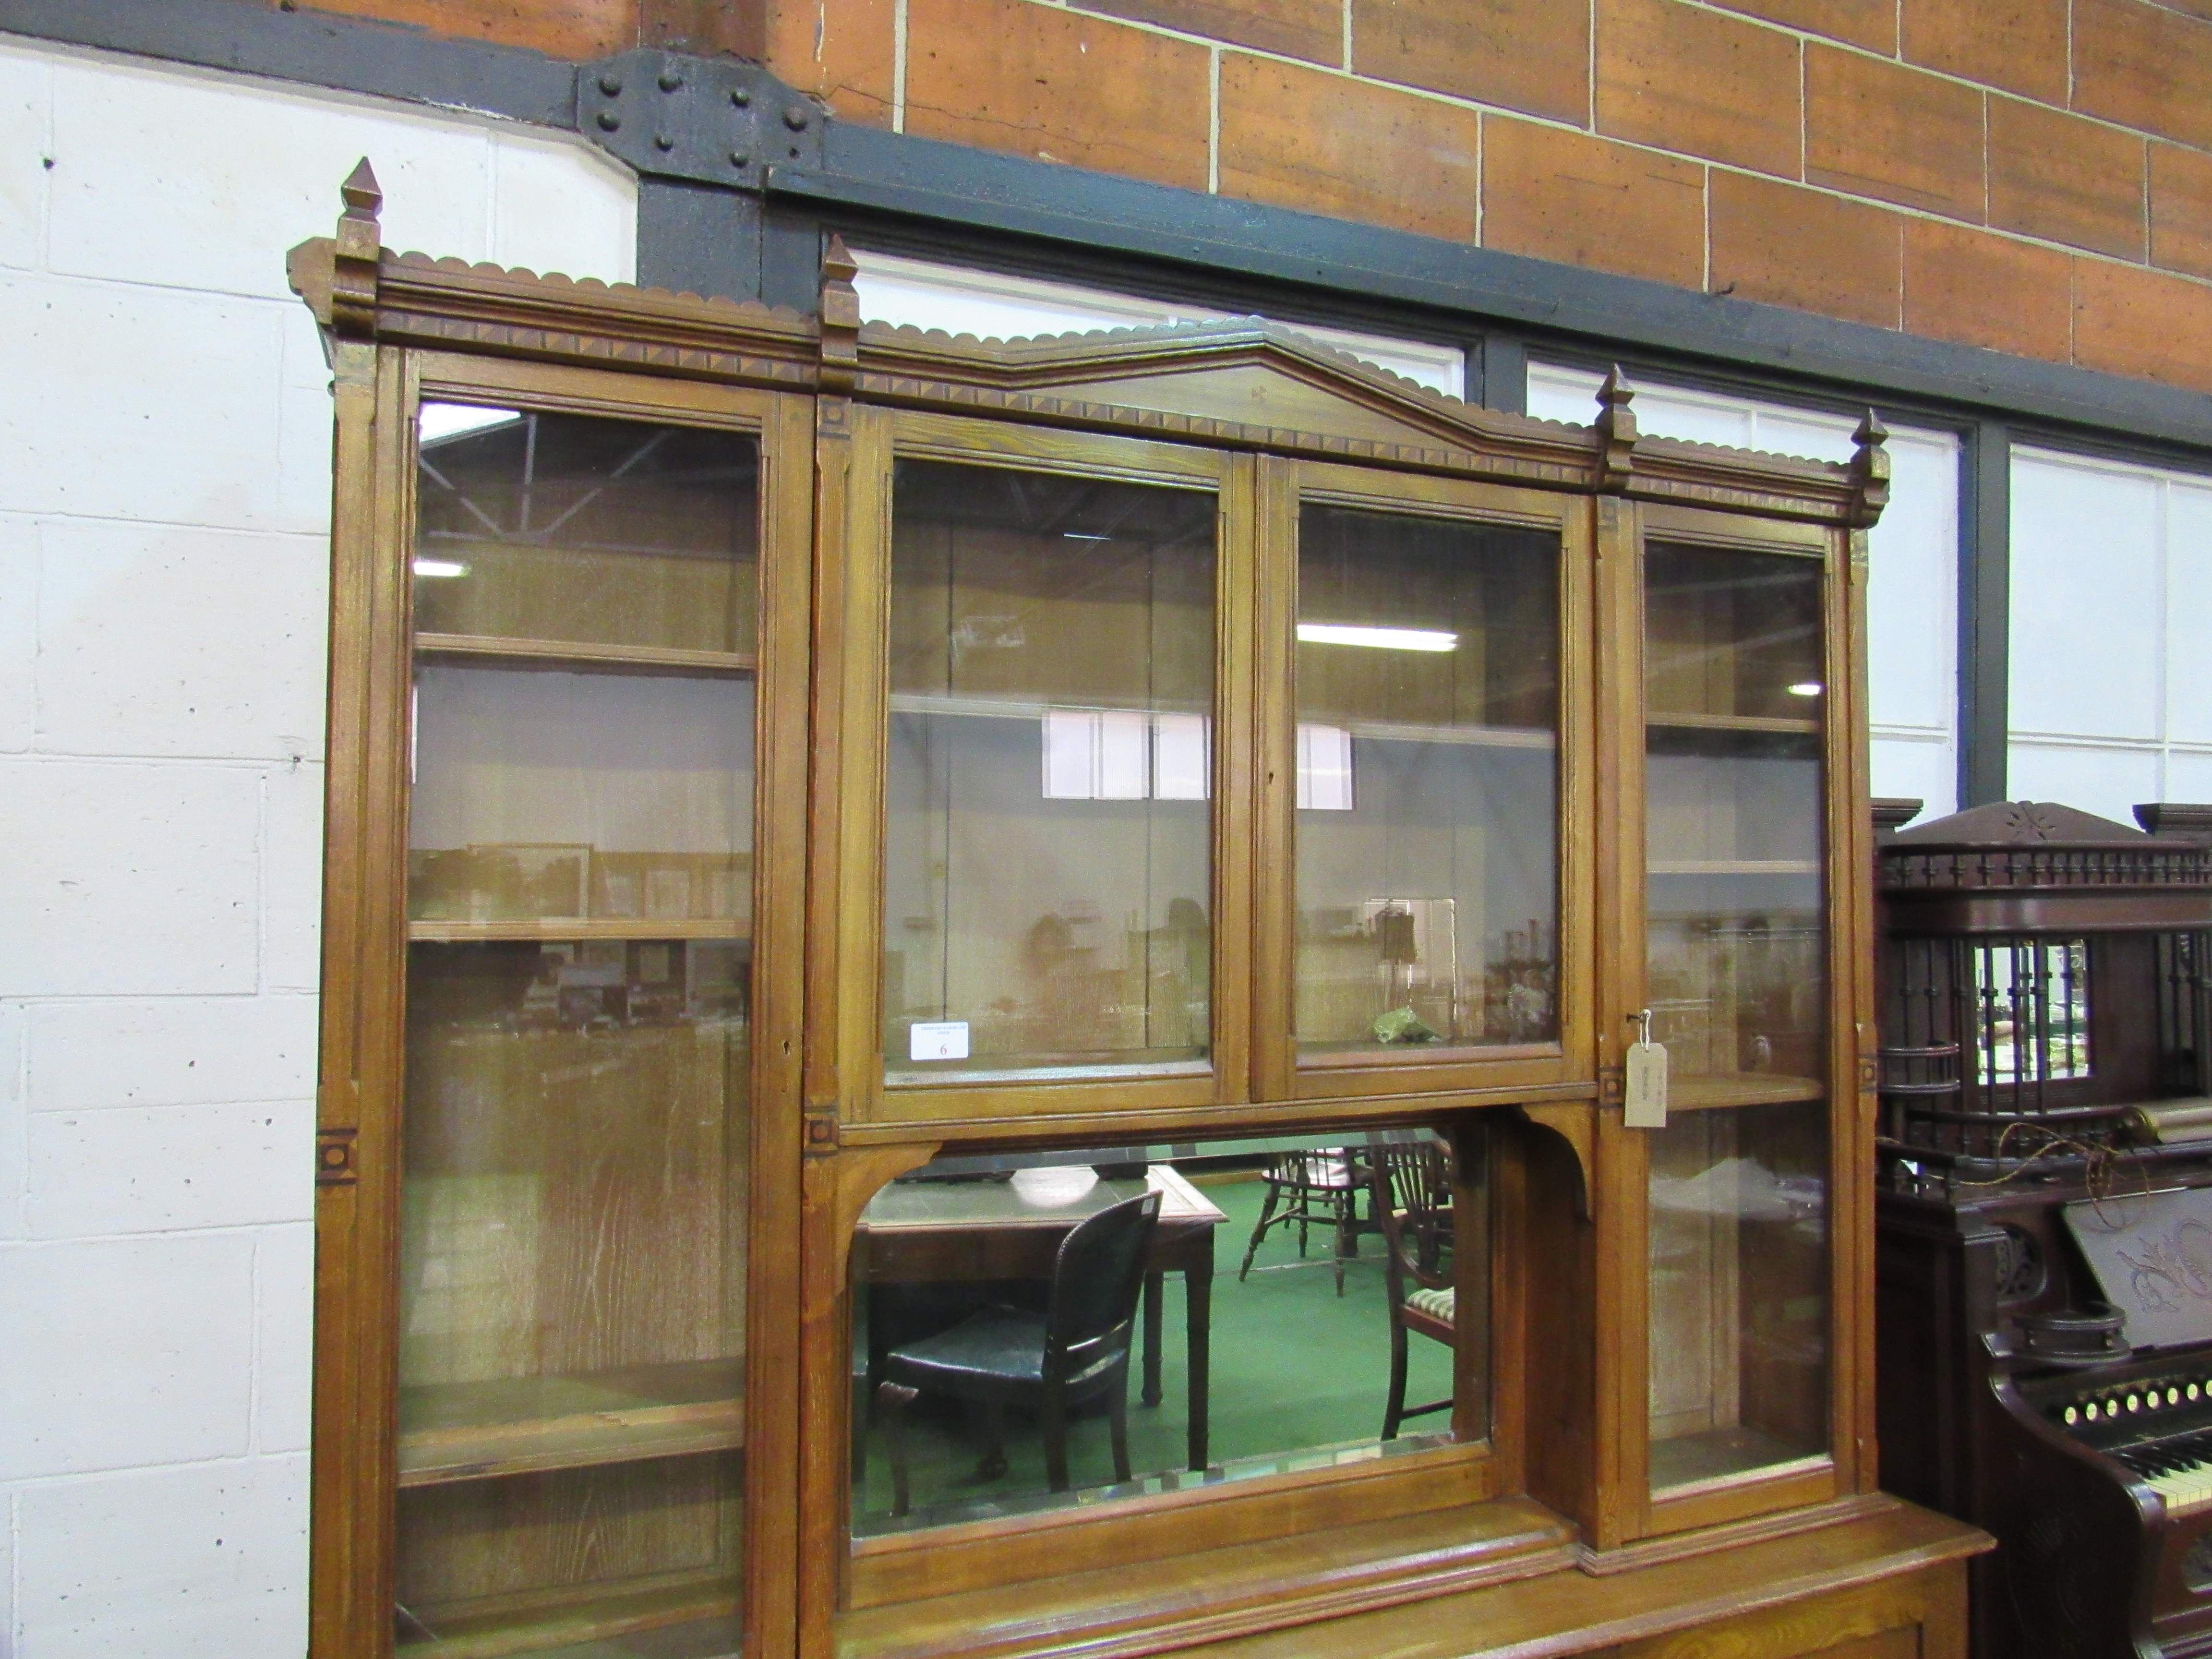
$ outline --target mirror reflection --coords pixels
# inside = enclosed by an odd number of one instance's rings
[[[1471,1126],[1450,1141],[1426,1127],[1341,1132],[1322,1137],[1013,1153],[950,1152],[884,1187],[865,1209],[853,1238],[853,1528],[857,1535],[1124,1498],[1261,1474],[1372,1459],[1480,1434],[1486,1421],[1487,1220],[1482,1132]]]

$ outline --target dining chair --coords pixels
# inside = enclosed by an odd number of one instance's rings
[[[1369,1148],[1374,1207],[1385,1243],[1385,1275],[1391,1326],[1391,1369],[1382,1439],[1395,1439],[1404,1419],[1450,1409],[1451,1398],[1413,1407],[1406,1407],[1409,1332],[1451,1346],[1455,1344],[1455,1292],[1451,1247],[1451,1172],[1446,1148],[1430,1139],[1415,1144],[1380,1144]]]
[[[1261,1177],[1267,1188],[1259,1219],[1249,1238],[1237,1279],[1245,1281],[1263,1238],[1273,1226],[1296,1224],[1300,1257],[1306,1256],[1310,1226],[1321,1225],[1334,1231],[1334,1266],[1336,1295],[1345,1294],[1345,1262],[1357,1252],[1356,1237],[1362,1229],[1357,1210],[1358,1198],[1368,1182],[1354,1148],[1329,1148],[1283,1154],[1270,1164]]]
[[[1069,1490],[1066,1417],[1070,1408],[1102,1397],[1107,1401],[1116,1480],[1131,1480],[1127,1429],[1127,1370],[1144,1275],[1162,1200],[1156,1190],[1116,1204],[1086,1218],[1068,1233],[1057,1249],[1043,1314],[1000,1305],[980,1310],[949,1330],[898,1347],[885,1355],[876,1396],[891,1467],[894,1516],[908,1513],[910,1497],[904,1422],[906,1408],[924,1392],[949,1395],[981,1407],[988,1429],[988,1447],[980,1474],[993,1480],[1006,1471],[1003,1413],[1006,1406],[1033,1407],[1039,1412],[1050,1491]]]

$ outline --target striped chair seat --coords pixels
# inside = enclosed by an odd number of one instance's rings
[[[1405,1304],[1410,1310],[1448,1324],[1455,1322],[1455,1287],[1448,1287],[1414,1290],[1407,1296]]]

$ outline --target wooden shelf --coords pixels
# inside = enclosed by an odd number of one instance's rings
[[[1823,728],[1818,719],[1652,710],[1647,712],[1647,725],[1653,729],[1667,730],[1818,735]]]
[[[1669,1110],[1711,1109],[1818,1100],[1825,1097],[1827,1091],[1820,1079],[1766,1073],[1731,1073],[1692,1076],[1677,1076],[1669,1080]]]
[[[1820,875],[1823,866],[1819,860],[1653,859],[1647,866],[1649,873],[1655,876],[1800,875]]]
[[[471,661],[517,667],[599,670],[635,670],[724,677],[749,676],[757,671],[757,657],[750,653],[603,643],[422,632],[415,636],[417,657],[435,660]]]
[[[409,921],[407,928],[410,942],[452,942],[630,940],[696,940],[743,941],[750,939],[750,918],[636,918],[588,919],[545,918],[506,921],[424,920]]]
[[[648,1585],[622,1589],[485,1598],[481,1602],[410,1610],[420,1628],[434,1633],[410,1635],[404,1627],[395,1652],[403,1659],[499,1659],[500,1656],[555,1650],[569,1655],[584,1647],[649,1631],[695,1624],[722,1626],[721,1640],[734,1653],[738,1638],[741,1582],[732,1571],[709,1571],[664,1575]]]
[[[398,1462],[402,1489],[741,1449],[744,1439],[740,1360],[686,1363],[580,1375],[403,1389]]]

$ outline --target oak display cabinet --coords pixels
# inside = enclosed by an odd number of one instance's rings
[[[1868,905],[1863,667],[1865,534],[1887,493],[1878,422],[1845,467],[1642,438],[1617,374],[1586,428],[1473,409],[1257,321],[998,343],[860,325],[851,264],[831,239],[817,316],[388,253],[365,164],[334,236],[294,251],[292,280],[325,331],[337,408],[317,1271],[312,1651],[326,1659],[1000,1654],[1490,1652],[1956,1654],[1970,1531],[1877,1493],[1869,1390]],[[1671,1059],[1665,1100],[1623,1099],[1631,1043],[1644,1031]]]

